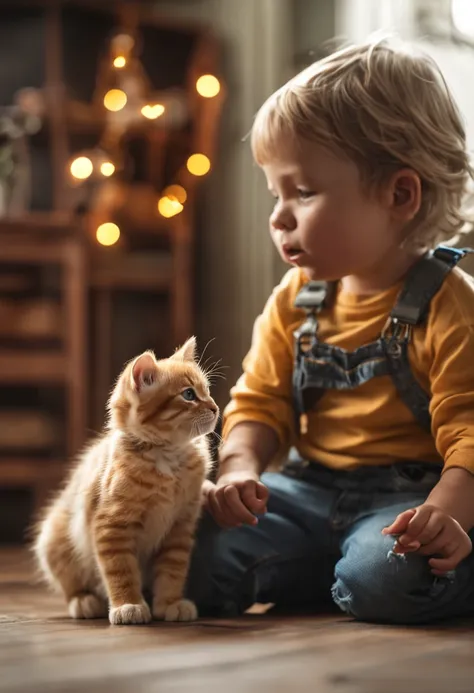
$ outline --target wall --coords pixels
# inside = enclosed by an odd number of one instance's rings
[[[286,0],[198,0],[191,3],[158,2],[157,11],[200,21],[210,25],[223,44],[223,70],[228,92],[222,119],[218,157],[214,164],[214,170],[203,189],[198,248],[198,262],[197,331],[201,347],[210,339],[215,338],[207,353],[221,359],[226,368],[227,382],[217,382],[215,393],[220,405],[226,404],[229,388],[241,372],[241,360],[249,346],[252,324],[282,272],[267,231],[269,214],[272,202],[261,173],[253,163],[248,142],[243,141],[251,126],[253,117],[262,101],[286,79],[285,72],[291,60],[291,2]]]
[[[334,0],[195,0],[182,2],[157,2],[157,11],[210,24],[223,43],[223,68],[228,90],[227,102],[224,108],[218,157],[204,190],[199,234],[197,331],[201,347],[210,339],[216,338],[207,351],[227,365],[226,382],[217,383],[215,391],[219,404],[225,405],[229,388],[241,372],[241,361],[249,346],[254,319],[261,310],[273,287],[279,281],[285,270],[271,243],[268,232],[268,218],[273,202],[267,190],[263,175],[253,163],[248,142],[242,141],[250,129],[254,115],[264,100],[296,71],[295,55],[313,49],[332,36],[334,29]]]

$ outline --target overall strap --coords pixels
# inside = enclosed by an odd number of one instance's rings
[[[430,395],[423,390],[412,374],[408,357],[408,345],[411,339],[413,327],[425,323],[431,301],[441,287],[446,276],[457,263],[473,250],[469,249],[458,249],[447,246],[438,246],[435,251],[426,255],[417,262],[408,273],[404,286],[390,315],[381,337],[391,376],[399,395],[425,430],[431,431],[431,418],[429,410]]]
[[[391,320],[408,325],[414,326],[422,323],[426,318],[431,300],[441,287],[446,276],[456,264],[469,253],[474,252],[469,248],[459,249],[440,245],[431,253],[426,255],[416,263],[408,274],[403,288],[398,297],[397,302],[390,315]]]
[[[293,376],[293,404],[295,419],[295,428],[298,433],[305,433],[307,428],[307,417],[306,412],[310,406],[307,400],[308,394],[305,389],[305,371],[303,367],[304,358],[311,350],[317,339],[318,323],[317,316],[322,309],[329,304],[333,297],[335,289],[335,284],[322,281],[310,281],[302,287],[295,300],[294,307],[302,309],[306,312],[306,319],[300,327],[294,333],[294,340],[295,348]],[[322,393],[313,391],[310,395],[314,404]]]

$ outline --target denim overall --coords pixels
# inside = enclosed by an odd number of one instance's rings
[[[255,526],[245,525],[228,530],[220,530],[209,515],[204,516],[198,534],[188,580],[187,595],[195,601],[202,615],[231,616],[241,613],[255,602],[273,603],[283,609],[320,609],[332,602],[349,615],[362,620],[414,624],[474,613],[474,558],[472,554],[459,565],[454,573],[445,578],[436,578],[431,574],[427,559],[417,554],[393,555],[393,538],[382,535],[382,529],[392,523],[399,513],[422,504],[439,479],[440,471],[436,466],[414,462],[381,467],[364,467],[349,472],[325,468],[314,460],[301,460],[294,450],[281,473],[264,473],[261,480],[269,490],[268,510]],[[430,430],[429,398],[412,375],[408,359],[408,348],[413,330],[426,319],[430,303],[448,273],[468,251],[441,246],[422,258],[411,270],[380,336],[376,341],[350,352],[318,341],[318,312],[331,301],[334,286],[312,281],[297,294],[296,305],[307,311],[307,319],[295,334],[295,361],[293,391],[297,429],[304,433],[308,413],[329,388],[352,389],[380,375],[391,375],[400,396],[424,429]]]
[[[322,308],[330,303],[334,288],[324,282],[311,282],[303,287],[296,299],[295,306],[306,310],[308,318],[295,335],[295,366],[293,376],[293,391],[297,430],[305,429],[307,424],[306,413],[313,408],[326,389],[353,389],[378,376],[390,375],[402,400],[425,430],[432,430],[429,409],[430,398],[412,375],[408,358],[408,348],[412,335],[413,328],[423,323],[426,318],[431,300],[440,288],[447,274],[470,250],[439,246],[435,251],[419,260],[407,276],[404,286],[380,336],[376,341],[361,347],[352,352],[320,342],[317,337],[318,327],[317,315]]]

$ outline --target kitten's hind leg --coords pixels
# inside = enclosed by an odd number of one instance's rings
[[[93,593],[83,593],[70,598],[68,606],[70,617],[77,619],[87,619],[106,618],[108,614],[108,608],[105,601]]]
[[[68,531],[68,517],[66,511],[56,507],[42,524],[34,547],[37,559],[41,569],[48,582],[62,591],[68,605],[69,614],[75,619],[94,618],[102,618],[107,616],[107,602],[92,591],[91,576],[85,574],[75,553]]]

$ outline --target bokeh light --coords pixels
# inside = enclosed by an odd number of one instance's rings
[[[158,210],[161,215],[166,218],[170,218],[180,213],[183,209],[183,205],[175,197],[171,196],[163,196],[158,203]]]
[[[161,116],[165,111],[165,107],[161,104],[146,104],[141,110],[142,115],[147,118],[151,120],[151,119],[155,119]]]
[[[181,203],[183,206],[187,199],[187,193],[185,189],[179,185],[175,184],[167,187],[164,191],[163,196],[167,197],[174,198],[180,203]]]
[[[197,153],[190,156],[187,162],[187,167],[190,173],[196,176],[201,176],[206,175],[209,171],[211,167],[211,163],[208,157],[203,154]]]
[[[115,167],[113,163],[109,161],[107,161],[102,163],[100,169],[101,173],[104,177],[108,177],[112,176],[115,171]]]
[[[111,222],[107,222],[102,224],[97,228],[96,235],[97,240],[101,245],[108,246],[114,245],[118,241],[120,237],[120,231],[119,227],[115,224]]]
[[[70,166],[70,171],[73,177],[80,180],[85,180],[92,174],[93,170],[93,166],[92,162],[89,158],[85,156],[81,156],[73,160]]]
[[[126,63],[127,62],[125,57],[121,55],[119,55],[114,59],[113,63],[114,67],[121,69],[121,68],[125,67]]]
[[[200,95],[206,98],[212,98],[216,96],[220,91],[221,86],[219,80],[213,75],[208,74],[202,76],[197,80],[196,87],[197,90]]]
[[[125,106],[127,102],[127,98],[126,93],[119,89],[111,89],[105,94],[104,99],[104,106],[109,110],[115,112],[122,110]]]

